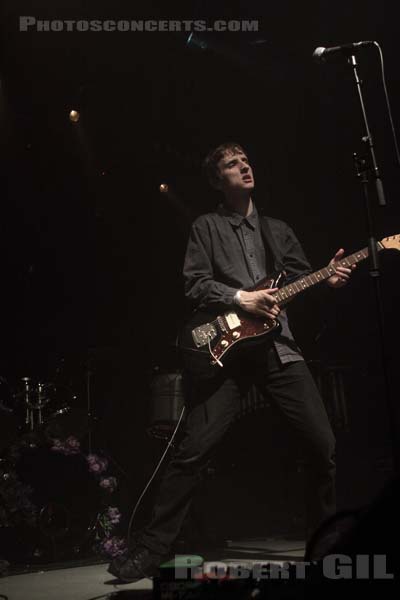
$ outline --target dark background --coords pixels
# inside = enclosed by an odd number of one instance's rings
[[[136,497],[153,469],[162,446],[145,433],[149,422],[149,388],[156,366],[171,373],[179,366],[173,344],[184,314],[181,269],[188,227],[193,217],[214,207],[217,199],[200,176],[201,159],[210,148],[226,140],[236,140],[247,149],[255,169],[257,205],[271,216],[290,222],[315,268],[324,266],[340,246],[351,252],[368,243],[361,189],[354,174],[352,152],[362,152],[363,127],[352,72],[343,57],[321,67],[311,59],[315,46],[327,46],[365,39],[380,41],[384,53],[388,87],[396,124],[399,118],[398,21],[396,2],[367,0],[288,2],[168,2],[113,2],[55,2],[3,1],[1,23],[1,80],[2,266],[0,374],[14,391],[23,375],[51,382],[58,378],[76,390],[76,408],[86,409],[85,381],[89,370],[98,422],[93,437],[95,447],[106,450],[129,473],[128,496]],[[343,366],[349,422],[348,430],[338,427],[339,506],[348,507],[369,501],[389,475],[391,451],[380,366],[376,306],[366,263],[354,273],[350,286],[340,291],[324,289],[296,302],[291,309],[293,328],[308,360]],[[227,444],[227,462],[237,466],[226,478],[225,499],[215,487],[214,503],[266,510],[259,530],[271,527],[285,484],[295,505],[299,505],[299,482],[287,472],[288,456],[297,449],[283,429],[278,435],[271,413],[262,425],[246,420]],[[187,45],[188,33],[58,33],[18,32],[18,16],[33,14],[38,18],[160,18],[259,19],[259,32],[209,34],[207,50]],[[372,193],[373,212],[378,238],[400,232],[399,175],[383,93],[377,49],[365,48],[358,54],[366,102],[386,192],[387,208],[378,208]],[[399,334],[399,256],[386,252],[381,261],[387,336],[387,365],[394,396],[398,380]],[[68,113],[73,107],[82,113],[78,125],[69,122]],[[174,194],[160,195],[159,184],[166,181]]]

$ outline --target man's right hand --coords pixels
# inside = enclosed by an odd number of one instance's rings
[[[274,293],[278,291],[278,288],[270,288],[270,289],[248,292],[240,289],[238,303],[241,308],[246,311],[254,314],[267,317],[270,319],[276,319],[280,312],[280,307],[275,303],[277,302],[273,295]]]

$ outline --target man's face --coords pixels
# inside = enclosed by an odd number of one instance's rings
[[[251,191],[254,187],[254,179],[252,170],[247,157],[244,153],[237,151],[238,152],[226,153],[223,158],[219,160],[218,167],[220,176],[217,187],[224,193],[228,193],[241,190],[247,190]]]

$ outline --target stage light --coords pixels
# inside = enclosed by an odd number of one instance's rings
[[[239,50],[233,47],[229,46],[225,43],[220,41],[215,35],[204,32],[200,34],[191,32],[186,40],[186,46],[192,50],[196,51],[211,51],[245,67],[251,66],[253,63],[253,57],[247,55],[247,51],[246,47],[243,47]]]
[[[186,41],[186,43],[189,47],[196,48],[202,50],[206,50],[208,47],[208,41],[204,38],[205,37],[200,35],[192,33],[190,33]]]
[[[160,194],[161,193],[168,193],[169,191],[169,187],[167,183],[161,183],[159,187]]]
[[[80,117],[80,113],[76,110],[71,110],[69,114],[69,120],[74,123],[76,123],[79,121]]]

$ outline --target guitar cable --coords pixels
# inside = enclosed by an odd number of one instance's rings
[[[373,43],[378,50],[379,54],[381,70],[381,74],[384,93],[387,108],[390,124],[393,139],[394,143],[396,156],[399,167],[400,165],[400,157],[399,146],[393,119],[389,97],[388,93],[385,73],[385,69],[383,53],[381,47],[378,42],[374,41]]]
[[[135,515],[142,501],[142,500],[151,484],[160,468],[167,454],[169,449],[172,445],[179,428],[185,412],[185,406],[183,406],[177,423],[173,432],[163,453],[150,478],[145,486],[136,503],[132,512],[129,523],[127,537],[127,545],[129,550],[132,527]]]
[[[211,356],[220,367],[222,367],[224,366],[222,362],[215,356],[211,348],[211,335],[212,334],[208,333],[207,338],[207,340],[209,352]]]

